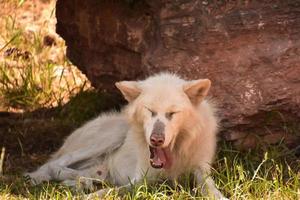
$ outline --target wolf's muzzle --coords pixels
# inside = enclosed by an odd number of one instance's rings
[[[150,137],[150,141],[151,145],[155,146],[156,147],[163,145],[165,140],[165,124],[158,119],[154,124],[152,132]]]

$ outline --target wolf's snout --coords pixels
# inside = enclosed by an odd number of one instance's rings
[[[152,145],[156,147],[163,145],[163,144],[165,140],[165,138],[163,134],[152,133],[150,137],[150,141],[151,145]]]
[[[165,133],[164,135],[165,129],[165,124],[161,121],[158,119],[154,124],[154,126],[150,137],[150,141],[151,145],[155,146],[156,147],[163,145],[165,140]]]

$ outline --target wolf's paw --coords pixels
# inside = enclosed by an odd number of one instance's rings
[[[31,184],[32,185],[37,185],[43,182],[44,181],[49,181],[51,177],[47,174],[37,172],[34,172],[30,173],[24,173],[23,176],[25,178],[26,182]]]

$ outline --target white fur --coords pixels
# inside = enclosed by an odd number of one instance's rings
[[[209,88],[211,82],[207,80],[191,81],[186,81],[173,74],[164,73],[150,77],[144,81],[116,83],[118,87],[129,102],[128,106],[120,113],[115,112],[101,115],[75,131],[68,137],[62,147],[54,154],[50,160],[36,171],[28,174],[35,183],[56,179],[70,185],[75,185],[76,181],[80,177],[94,178],[109,181],[119,186],[127,185],[131,182],[138,182],[145,176],[152,180],[159,176],[170,178],[175,178],[183,173],[192,171],[200,184],[204,184],[206,189],[203,191],[219,199],[224,198],[214,185],[213,180],[209,177],[211,164],[215,153],[216,145],[217,121],[213,105],[207,100],[203,99]],[[153,169],[149,163],[149,140],[154,122],[159,119],[165,126],[165,138],[164,147],[168,146],[172,149],[173,161],[171,169]],[[204,89],[203,97],[192,97],[193,93],[197,87]],[[176,111],[171,120],[166,118],[166,113]],[[79,161],[83,162],[74,168],[69,167]],[[199,103],[192,103],[192,98],[199,98]],[[154,110],[157,114],[153,117],[148,109]],[[90,187],[93,183],[84,181],[85,186]],[[96,174],[98,170],[102,171],[102,175]],[[190,84],[195,87],[189,90],[184,88],[191,88]],[[104,191],[98,191],[99,196]]]

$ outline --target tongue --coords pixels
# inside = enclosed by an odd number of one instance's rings
[[[157,168],[169,168],[171,165],[171,160],[170,151],[166,148],[154,148],[150,147],[152,152],[152,164],[151,162],[152,167]]]
[[[165,154],[163,150],[164,149],[159,148],[155,148],[154,151],[155,151],[154,155],[153,162],[155,165],[162,165],[164,166],[166,162],[167,159]]]

